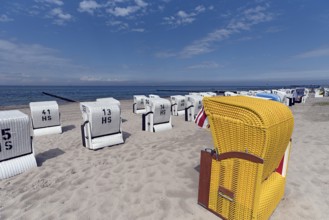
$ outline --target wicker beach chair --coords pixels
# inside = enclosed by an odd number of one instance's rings
[[[220,97],[206,98],[203,100],[204,108],[208,118],[215,148],[214,150],[201,152],[199,191],[198,203],[223,219],[268,219],[284,195],[285,181],[290,149],[291,138],[294,122],[293,116],[288,107],[278,102],[241,96],[233,97]]]

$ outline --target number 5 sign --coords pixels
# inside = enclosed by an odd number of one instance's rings
[[[29,168],[36,166],[36,163],[32,148],[30,119],[27,115],[21,112],[16,110],[10,111],[0,111],[0,179],[7,178],[13,176],[22,172]]]

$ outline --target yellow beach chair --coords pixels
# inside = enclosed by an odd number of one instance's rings
[[[210,151],[201,151],[199,190],[198,203],[215,214],[224,219],[268,219],[271,215],[284,195],[286,172],[289,156],[291,139],[294,123],[293,115],[288,107],[278,102],[241,96],[234,96],[230,97],[212,97],[203,99],[204,108],[209,121],[215,149]]]

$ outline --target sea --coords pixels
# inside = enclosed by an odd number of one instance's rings
[[[255,86],[0,86],[0,106],[27,106],[30,102],[55,100],[60,104],[66,103],[66,101],[43,94],[46,93],[62,97],[79,102],[84,101],[93,101],[99,98],[108,97],[112,97],[119,100],[132,100],[134,95],[144,95],[155,94],[161,97],[168,97],[174,95],[185,95],[191,92],[217,92],[242,90],[247,91],[251,89],[270,89],[269,87]]]

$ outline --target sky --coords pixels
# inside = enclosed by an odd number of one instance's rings
[[[169,85],[234,84],[242,83],[270,85],[283,82],[296,83],[320,83],[329,84],[329,0],[323,0],[211,0],[55,0],[0,0],[0,85],[138,85],[147,84],[152,85],[165,84]]]

